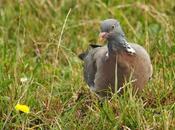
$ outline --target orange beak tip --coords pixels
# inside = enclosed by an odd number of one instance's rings
[[[105,43],[106,39],[101,37],[98,38],[98,43],[103,44]]]

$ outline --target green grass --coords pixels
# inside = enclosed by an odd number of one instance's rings
[[[67,130],[71,129],[86,130],[128,129],[137,129],[141,130],[146,129],[154,129],[171,130],[175,129],[175,2],[172,0],[140,0],[136,1],[124,0],[109,1],[107,0],[59,0],[48,1],[44,0],[18,0],[1,0],[0,3],[0,129],[17,129],[58,129]],[[150,54],[154,70],[153,78],[145,88],[143,92],[138,95],[132,95],[129,88],[122,96],[115,95],[109,100],[100,100],[94,93],[90,91],[83,79],[82,63],[77,56],[88,47],[89,42],[97,42],[98,38],[100,20],[102,20],[113,17],[119,20],[126,34],[128,41],[137,43],[145,47]],[[16,103],[27,104],[31,109],[29,114],[21,113],[15,110]],[[28,80],[25,82],[20,82],[25,76]]]

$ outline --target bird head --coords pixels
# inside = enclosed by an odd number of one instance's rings
[[[115,51],[124,50],[131,54],[135,54],[135,50],[130,46],[125,37],[125,35],[121,27],[119,22],[117,20],[113,19],[108,19],[101,22],[101,31],[99,35],[100,39],[106,39],[108,42],[108,47],[109,51]]]

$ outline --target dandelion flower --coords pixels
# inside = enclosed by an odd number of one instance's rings
[[[29,113],[30,112],[30,108],[26,105],[17,104],[15,107],[15,108],[17,111],[21,111],[25,113]]]

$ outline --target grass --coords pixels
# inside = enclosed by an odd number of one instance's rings
[[[51,1],[42,0],[38,1],[34,0],[1,0],[0,3],[0,95],[0,129],[58,129],[63,130],[72,129],[87,130],[92,129],[96,130],[117,129],[123,129],[127,130],[132,129],[160,129],[164,130],[175,129],[175,34],[175,3],[171,0],[141,0],[133,1],[125,0],[121,1],[95,0],[94,1],[88,0],[71,0],[59,1],[55,0]],[[82,63],[77,56],[88,47],[89,42],[98,42],[99,24],[100,21],[112,17],[119,20],[126,34],[128,41],[137,43],[145,47],[150,54],[154,70],[153,78],[139,95],[133,95],[129,89],[121,96],[115,95],[109,100],[100,100],[94,93],[90,91],[83,79]],[[30,114],[21,113],[15,110],[16,103],[27,104],[30,108]],[[23,82],[22,79],[28,79]]]

